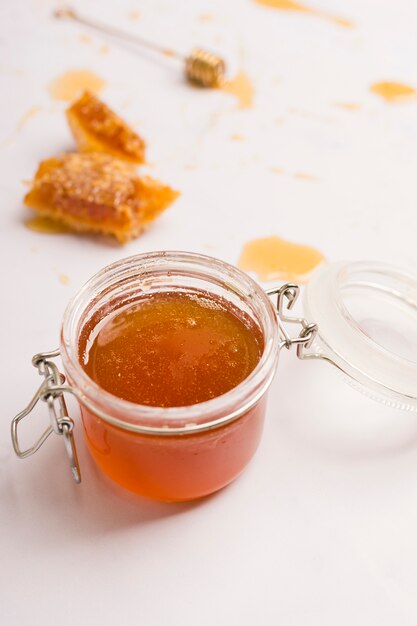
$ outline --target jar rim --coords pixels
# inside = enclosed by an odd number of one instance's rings
[[[248,275],[231,264],[207,255],[181,251],[154,251],[124,258],[105,267],[89,279],[69,303],[64,314],[61,332],[61,353],[65,371],[71,385],[76,388],[79,401],[104,420],[126,430],[150,433],[188,433],[215,428],[238,418],[256,404],[268,388],[276,369],[279,347],[278,317],[271,301],[261,286]],[[259,308],[263,318],[258,320],[264,339],[264,349],[260,359],[253,371],[240,384],[221,395],[201,403],[179,407],[161,407],[138,404],[120,398],[103,389],[87,375],[79,360],[78,345],[82,315],[86,312],[94,299],[105,289],[115,285],[128,277],[141,281],[163,270],[175,276],[175,271],[180,272],[182,276],[195,275],[207,280],[208,286],[211,279],[222,280],[231,293],[237,294],[248,303]]]

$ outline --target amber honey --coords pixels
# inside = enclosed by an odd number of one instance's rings
[[[82,406],[83,420],[87,444],[93,458],[106,475],[123,487],[145,497],[166,501],[187,501],[208,495],[224,487],[238,476],[253,456],[258,446],[262,433],[264,418],[266,397],[238,420],[210,431],[193,434],[174,436],[166,436],[134,434],[106,423]]]
[[[314,269],[325,261],[323,254],[311,246],[289,242],[276,236],[251,240],[244,245],[239,260],[239,267],[245,270],[256,272],[261,280],[267,281],[277,279],[302,283],[307,282],[309,276]]]
[[[63,360],[69,382],[80,391],[79,397],[87,445],[98,466],[118,484],[141,495],[162,500],[177,501],[194,499],[211,493],[225,486],[238,476],[253,456],[260,440],[265,413],[266,393],[276,367],[278,339],[276,316],[272,304],[260,287],[248,276],[221,261],[188,253],[150,253],[121,261],[107,268],[94,277],[74,299],[67,311],[64,321],[61,345]]]
[[[87,374],[102,388],[120,398],[134,403],[159,407],[184,407],[207,401],[223,394],[235,387],[247,377],[259,362],[263,348],[263,339],[259,326],[223,299],[202,291],[174,291],[142,296],[134,303],[117,310],[90,332],[87,326],[80,338],[80,359]],[[157,454],[159,458],[158,472],[163,476],[169,476],[170,490],[165,494],[155,490],[153,480],[141,480],[140,491],[147,496],[174,499],[187,499],[194,496],[196,482],[201,487],[202,479],[207,482],[207,492],[212,491],[213,480],[219,488],[219,466],[224,471],[226,465],[233,471],[235,464],[236,448],[252,450],[253,444],[259,440],[261,422],[253,414],[240,422],[208,434],[184,438],[137,437],[132,454],[131,438],[94,420],[90,422],[88,443],[96,460],[105,464],[108,473],[137,491],[136,474],[148,475],[146,468]],[[215,460],[212,452],[219,446],[225,446],[220,456],[216,450]],[[203,477],[201,471],[201,459],[205,457]],[[131,472],[132,464],[138,471]],[[182,492],[184,483],[188,491]],[[181,484],[181,491],[174,493]]]
[[[263,339],[259,328],[249,317],[245,317],[224,300],[215,297],[206,292],[174,292],[144,296],[111,316],[87,337],[85,331],[80,340],[80,357],[86,372],[99,386],[120,398],[139,404],[164,407],[190,406],[217,397],[235,387],[249,375],[259,361],[263,348]]]

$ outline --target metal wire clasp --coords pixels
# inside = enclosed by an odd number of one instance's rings
[[[71,391],[71,387],[63,386],[66,378],[59,371],[55,363],[49,359],[59,356],[59,349],[51,352],[39,353],[33,357],[32,364],[37,368],[39,373],[44,379],[41,385],[25,409],[13,418],[11,429],[11,435],[14,451],[19,458],[25,458],[35,453],[42,445],[52,432],[63,437],[70,464],[71,472],[76,483],[82,482],[73,433],[74,422],[68,414],[63,392]],[[48,407],[51,424],[33,445],[25,450],[20,449],[18,434],[18,423],[32,412],[39,400],[46,402]]]
[[[296,346],[297,357],[301,359],[309,358],[310,355],[306,354],[305,350],[311,347],[317,333],[317,325],[309,322],[303,318],[288,316],[286,312],[291,310],[297,301],[300,291],[300,287],[295,284],[289,283],[279,287],[270,289],[266,291],[268,296],[277,296],[276,301],[276,305],[279,322],[279,330],[281,337],[281,341],[280,348],[285,348],[289,350],[292,346]],[[284,323],[301,324],[301,329],[298,336],[291,337],[284,326]]]

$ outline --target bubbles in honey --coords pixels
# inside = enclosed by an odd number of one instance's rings
[[[136,302],[118,310],[102,320],[92,329],[88,328],[82,332],[79,347],[80,359],[87,374],[101,387],[116,396],[135,403],[161,407],[188,406],[205,401],[223,394],[236,386],[246,378],[257,365],[263,350],[263,338],[259,327],[250,317],[223,299],[202,291],[147,294],[140,297]]]

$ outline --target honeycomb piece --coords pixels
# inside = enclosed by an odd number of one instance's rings
[[[67,109],[66,113],[69,124],[79,150],[83,152],[105,152],[132,163],[139,164],[145,161],[145,141],[137,134],[118,116],[105,104],[87,90],[82,96]]]
[[[54,219],[77,231],[98,233],[115,236],[121,244],[136,237],[164,210],[174,201],[179,194],[169,187],[150,177],[139,178],[130,165],[110,155],[98,153],[71,153],[46,160],[40,163],[31,189],[25,197],[25,204],[35,210],[38,215]]]

